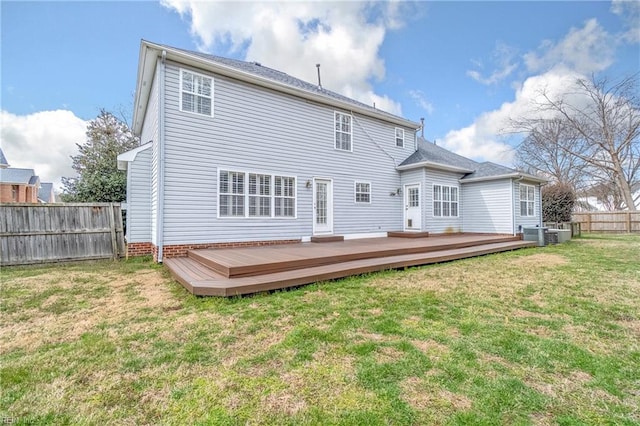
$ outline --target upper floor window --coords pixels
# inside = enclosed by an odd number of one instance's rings
[[[335,112],[335,148],[341,150],[352,151],[352,119],[351,115]]]
[[[12,201],[13,201],[17,202],[19,199],[19,185],[12,185]]]
[[[458,187],[439,185],[433,185],[433,213],[434,217],[458,217]]]
[[[181,70],[181,110],[184,111],[210,116],[212,116],[213,92],[213,78],[193,73],[185,70]]]
[[[371,184],[367,182],[355,182],[355,203],[371,203]]]
[[[527,216],[531,217],[535,216],[534,210],[535,200],[535,190],[534,186],[528,185],[520,184],[520,216]]]
[[[395,128],[395,134],[396,146],[399,147],[403,147],[404,145],[404,129],[399,128]]]

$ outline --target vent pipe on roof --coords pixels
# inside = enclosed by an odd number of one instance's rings
[[[318,85],[319,89],[322,89],[321,81],[320,68],[321,65],[319,64],[320,63],[316,64],[317,69],[318,81]]]
[[[421,125],[421,137],[424,138],[424,122],[425,118],[423,116],[421,119],[420,117]]]

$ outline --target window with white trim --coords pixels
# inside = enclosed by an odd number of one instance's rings
[[[535,189],[533,185],[528,185],[520,184],[520,215],[526,217],[531,217],[535,216]]]
[[[433,185],[433,217],[458,217],[458,188],[454,186],[437,185]]]
[[[249,173],[249,217],[271,217],[271,175]]]
[[[274,199],[275,205],[275,217],[295,217],[295,178],[286,176],[275,176],[275,195]]]
[[[212,116],[213,108],[213,79],[209,77],[181,69],[181,111],[191,112],[208,116]]]
[[[395,134],[396,146],[399,147],[403,147],[404,145],[404,129],[399,128],[395,128]]]
[[[348,151],[352,151],[352,119],[351,115],[345,114],[339,112],[335,112],[334,118],[335,138],[335,149]]]
[[[295,189],[295,177],[278,175],[236,171],[219,170],[219,217],[237,217],[280,218],[295,217],[296,194]]]
[[[355,203],[371,203],[371,184],[367,182],[355,182]]]

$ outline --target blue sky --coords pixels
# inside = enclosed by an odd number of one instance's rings
[[[454,151],[481,160],[490,160],[509,165],[513,157],[509,141],[500,134],[506,118],[521,113],[540,86],[561,89],[570,78],[593,75],[619,78],[640,71],[639,2],[375,2],[303,3],[199,2],[168,0],[161,2],[1,2],[1,72],[2,147],[12,167],[34,167],[44,180],[58,183],[61,176],[72,176],[70,155],[75,154],[75,144],[84,142],[84,127],[103,107],[116,113],[130,113],[135,85],[140,39],[242,59],[255,60],[309,81],[315,81],[316,63],[322,63],[323,86],[416,121],[425,117],[425,135]]]

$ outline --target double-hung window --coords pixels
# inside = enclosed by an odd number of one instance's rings
[[[535,204],[535,190],[534,186],[528,185],[520,184],[520,215],[522,216],[531,217],[535,216],[534,208]]]
[[[395,128],[395,136],[396,146],[399,147],[403,147],[404,145],[404,129],[399,128]]]
[[[219,188],[220,200],[219,202],[220,216],[237,217],[241,217],[245,216],[245,173],[229,171],[220,171]]]
[[[213,116],[213,79],[209,77],[181,69],[181,110],[208,116]]]
[[[271,217],[271,175],[249,173],[249,217]]]
[[[352,151],[352,115],[344,114],[339,112],[335,112],[334,122],[335,132],[335,149],[348,151]]]
[[[224,170],[219,170],[219,217],[294,218],[296,213],[295,207],[296,203],[295,177],[269,174]]]
[[[371,203],[371,184],[367,182],[355,182],[355,203]]]
[[[433,217],[458,217],[458,188],[453,186],[437,185],[433,185]]]
[[[295,217],[295,178],[286,176],[275,176],[275,195],[274,199],[275,207],[275,217]]]

